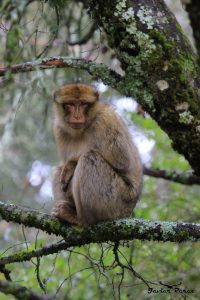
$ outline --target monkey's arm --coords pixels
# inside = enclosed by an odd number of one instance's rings
[[[111,129],[113,128],[109,128],[105,134],[105,136],[103,136],[96,142],[95,149],[107,162],[112,168],[122,174],[126,174],[133,166],[134,156],[138,154],[136,148],[134,152],[134,145],[132,145],[129,135],[124,135],[123,133],[119,133],[114,130]]]
[[[96,137],[93,141],[94,150],[98,152],[107,163],[112,167],[114,171],[124,179],[124,181],[130,185],[138,185],[141,180],[142,176],[142,166],[140,158],[138,151],[136,147],[133,143],[130,135],[127,128],[121,119],[116,114],[113,110],[108,107],[105,108],[101,114],[99,114],[94,124],[93,132],[96,132]],[[140,178],[140,180],[137,179]]]
[[[102,152],[101,154],[103,157],[113,169],[122,174],[126,174],[132,167],[131,150],[129,143],[125,138],[120,136],[116,136],[113,140],[108,139],[108,143],[109,144],[105,145],[106,151]]]
[[[66,162],[62,168],[62,170],[60,174],[60,181],[62,190],[65,192],[67,189],[70,181],[73,176],[75,168],[76,168],[77,162],[78,161],[72,160],[67,162]]]

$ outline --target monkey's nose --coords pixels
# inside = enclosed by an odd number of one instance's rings
[[[75,119],[79,120],[81,118],[79,113],[75,114]]]

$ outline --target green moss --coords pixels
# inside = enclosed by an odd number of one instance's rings
[[[188,240],[193,240],[189,235],[189,233],[183,230],[181,232],[181,230],[177,233],[176,234],[177,241]]]
[[[171,57],[172,50],[173,52],[176,46],[177,47],[174,42],[175,41],[170,41],[165,37],[169,35],[169,31],[168,33],[166,29],[162,30],[164,31],[159,31],[155,29],[149,33],[150,37],[155,41],[155,44],[160,44],[163,50],[163,55],[165,52],[165,55]]]
[[[48,219],[46,223],[47,226],[48,224],[49,229],[52,230],[52,229],[56,231],[57,232],[59,232],[61,227],[61,225],[59,221],[58,220],[54,220]]]

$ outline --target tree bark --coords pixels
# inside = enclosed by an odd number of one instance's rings
[[[17,299],[22,300],[48,300],[52,299],[52,297],[45,295],[46,296],[40,295],[29,289],[25,287],[20,285],[20,284],[8,281],[6,281],[0,280],[0,291],[7,295],[12,295]]]
[[[58,219],[54,218],[47,214],[43,214],[33,210],[21,208],[14,205],[5,204],[0,201],[0,214],[4,220],[13,222],[27,226],[37,228],[47,232],[47,233],[62,236],[66,242],[66,247],[79,246],[91,243],[96,243],[109,241],[116,242],[122,240],[134,240],[132,239],[161,241],[165,242],[169,241],[173,242],[196,241],[200,241],[200,224],[180,222],[172,222],[152,221],[136,219],[123,219],[110,222],[105,222],[86,228],[78,228],[68,225],[64,222],[60,222]]]
[[[83,3],[89,10],[96,23],[102,27],[107,34],[108,41],[111,48],[114,49],[124,71],[124,76],[117,88],[121,93],[135,98],[169,136],[172,141],[172,145],[175,150],[184,155],[198,176],[200,173],[200,84],[199,71],[197,63],[197,58],[182,31],[174,16],[169,10],[163,0],[156,1],[152,0],[127,1],[125,0],[104,1],[84,0]]]
[[[200,177],[198,177],[194,175],[190,172],[179,172],[171,170],[167,170],[152,168],[144,166],[143,167],[143,174],[146,175],[157,178],[160,178],[178,183],[186,185],[192,185],[196,184],[199,185],[200,183]]]

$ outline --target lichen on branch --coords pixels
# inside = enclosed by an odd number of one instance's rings
[[[113,70],[108,67],[102,63],[96,63],[93,61],[82,59],[73,58],[67,57],[55,56],[53,57],[49,57],[35,60],[19,64],[8,66],[0,65],[0,76],[5,76],[6,72],[10,72],[12,74],[27,72],[37,70],[43,70],[57,68],[72,68],[84,70],[88,71],[89,74],[95,78],[100,79],[106,84],[116,87],[119,81],[122,80],[121,76]]]
[[[7,204],[0,202],[0,214],[5,221],[10,221],[30,227],[34,227],[45,231],[49,234],[53,234],[61,236],[66,240],[66,247],[79,246],[91,243],[96,243],[109,241],[132,240],[134,239],[145,240],[180,242],[189,241],[200,241],[200,224],[179,222],[170,222],[154,221],[135,219],[122,219],[110,222],[105,222],[86,228],[79,228],[70,226],[47,214],[43,214],[36,211],[18,207],[18,206]]]
[[[200,76],[197,58],[192,49],[180,26],[173,15],[169,10],[163,0],[154,1],[150,0],[129,1],[125,0],[104,1],[84,0],[83,3],[88,6],[92,17],[106,32],[108,41],[110,46],[115,52],[125,73],[123,82],[117,86],[118,91],[127,96],[134,97],[168,135],[171,139],[173,148],[184,155],[197,175],[200,175],[200,92]]]

